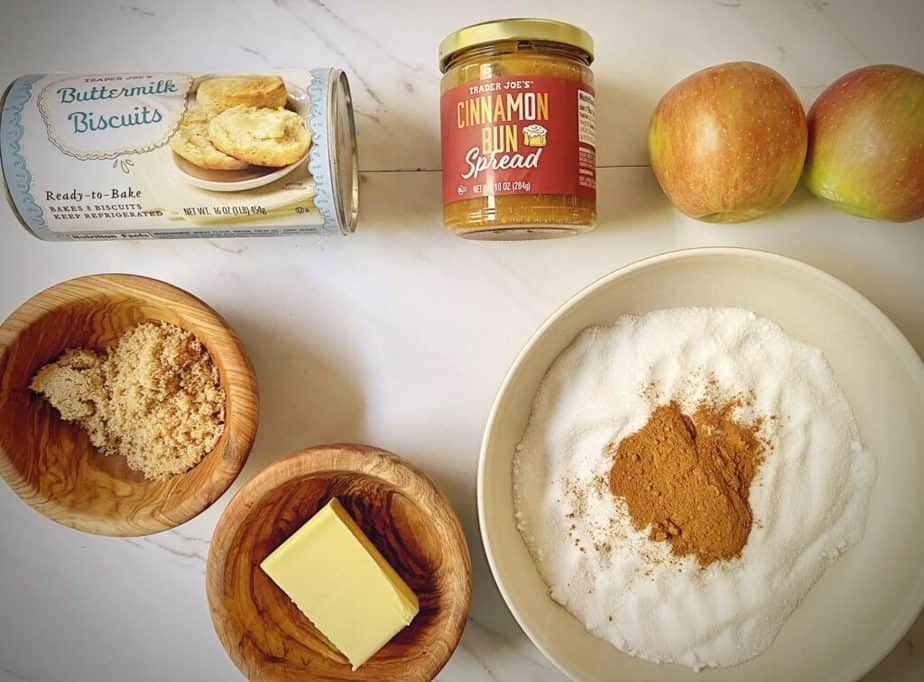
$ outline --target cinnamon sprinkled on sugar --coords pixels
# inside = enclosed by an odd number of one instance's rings
[[[678,403],[673,401],[657,407],[644,427],[620,442],[614,451],[614,462],[608,479],[613,494],[625,499],[634,526],[638,531],[650,526],[649,540],[669,542],[674,556],[694,554],[702,566],[739,556],[749,536],[753,520],[749,497],[751,483],[764,456],[765,446],[759,435],[763,420],[758,418],[750,422],[738,421],[732,413],[746,401],[739,397],[724,402],[702,401],[691,417],[683,414]]]

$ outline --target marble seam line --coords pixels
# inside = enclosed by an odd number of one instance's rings
[[[412,173],[416,172],[425,173],[437,173],[442,172],[442,168],[408,168],[406,169],[359,169],[359,173],[366,174],[408,173]],[[625,168],[651,168],[650,164],[605,164],[594,167],[598,170],[604,169]]]

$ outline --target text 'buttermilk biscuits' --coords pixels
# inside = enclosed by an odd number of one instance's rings
[[[219,150],[254,165],[274,167],[282,167],[298,161],[307,151],[310,141],[310,136],[300,116],[294,112],[284,109],[271,109],[239,106],[226,110],[211,120],[209,124],[209,138]]]
[[[272,109],[284,107],[287,101],[287,92],[283,79],[278,76],[233,76],[207,79],[198,86],[196,97],[198,103],[214,113],[218,113],[237,106],[247,106]]]
[[[170,147],[176,154],[198,167],[203,169],[218,170],[238,170],[248,167],[247,162],[224,153],[214,146],[209,138],[208,127],[210,116],[208,112],[200,107],[194,107],[187,111],[174,135],[169,140]]]

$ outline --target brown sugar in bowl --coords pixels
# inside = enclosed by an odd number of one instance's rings
[[[274,463],[243,486],[225,510],[214,531],[207,564],[207,594],[215,631],[232,660],[248,679],[268,682],[299,679],[326,680],[401,680],[407,682],[431,680],[446,663],[462,636],[471,600],[471,563],[465,538],[457,518],[444,496],[427,477],[391,453],[366,446],[341,444],[304,449]],[[263,560],[333,497],[337,497],[380,552],[417,595],[421,610],[411,623],[354,673],[344,655],[340,654],[259,567]]]
[[[255,437],[258,417],[258,400],[254,370],[237,336],[214,310],[191,294],[161,281],[135,275],[105,274],[77,278],[54,285],[25,302],[0,325],[0,473],[12,490],[30,506],[51,519],[72,528],[101,535],[136,536],[166,530],[190,520],[220,497],[240,473]],[[215,447],[193,469],[161,481],[145,480],[140,472],[130,470],[123,457],[102,455],[91,444],[86,433],[76,424],[63,421],[53,407],[28,388],[34,372],[68,348],[81,347],[102,350],[135,325],[148,320],[164,320],[189,331],[205,346],[217,368],[225,394],[225,430]]]

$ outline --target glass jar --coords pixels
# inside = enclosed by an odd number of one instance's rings
[[[544,19],[505,19],[474,25],[451,34],[440,44],[442,165],[444,222],[448,229],[462,237],[474,239],[528,239],[564,236],[592,230],[596,219],[595,140],[593,76],[590,67],[593,57],[593,41],[586,32],[570,24]]]

